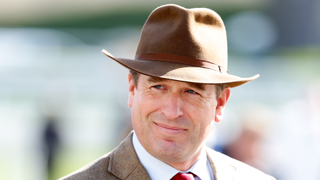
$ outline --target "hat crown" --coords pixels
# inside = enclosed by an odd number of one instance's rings
[[[199,8],[187,9],[177,5],[170,4],[158,7],[151,13],[142,29],[140,40],[137,50],[136,55],[140,55],[154,53],[178,55],[196,59],[208,61],[223,67],[223,68],[227,70],[228,57],[227,56],[227,40],[225,28],[222,20],[218,14],[211,10],[206,8]]]

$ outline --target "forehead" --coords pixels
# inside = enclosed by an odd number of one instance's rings
[[[172,80],[156,77],[149,76],[143,75],[141,75],[145,81],[150,83],[167,82],[173,82],[186,84],[191,87],[201,90],[206,90],[208,86],[215,86],[213,85],[203,84],[199,83],[185,82],[178,81],[174,80]]]

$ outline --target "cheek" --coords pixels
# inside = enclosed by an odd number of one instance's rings
[[[204,108],[206,107],[198,108],[198,107],[194,109],[193,113],[191,113],[194,125],[196,127],[197,127],[197,125],[200,132],[199,133],[207,134],[207,133],[211,132],[212,129],[214,124],[215,114],[215,110],[210,108]]]
[[[156,107],[156,103],[153,103],[152,98],[151,100],[145,97],[140,95],[141,96],[136,96],[133,101],[131,109],[132,121],[133,126],[135,126],[135,124],[141,126],[145,123],[147,123],[148,117],[149,116],[151,112],[153,112]]]
[[[141,125],[142,117],[142,109],[144,108],[142,108],[140,103],[137,97],[137,95],[133,100],[132,102],[131,113],[132,124],[133,128],[135,131],[139,131],[140,128],[142,124]]]

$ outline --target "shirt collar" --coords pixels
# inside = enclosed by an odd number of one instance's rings
[[[157,159],[148,153],[141,144],[138,139],[135,133],[134,134],[132,139],[134,148],[137,154],[140,161],[147,171],[150,176],[152,180],[157,180],[170,179],[177,173],[182,171],[177,170],[171,166]],[[195,174],[202,180],[210,180],[212,176],[211,174],[210,165],[205,150],[203,150],[198,161],[188,170],[184,172],[191,172]]]
[[[202,180],[208,180],[213,179],[210,177],[213,177],[211,166],[211,165],[208,159],[207,158],[206,152],[207,151],[203,150],[200,155],[200,156],[199,160],[186,172],[191,172],[196,175]]]

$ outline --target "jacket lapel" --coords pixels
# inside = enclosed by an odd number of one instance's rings
[[[110,157],[110,161],[108,169],[108,171],[117,177],[123,180],[127,180],[142,179],[151,180],[147,172],[141,163],[134,149],[132,142],[132,138],[133,132],[131,132],[120,144],[112,153]]]
[[[233,180],[234,173],[236,172],[236,168],[226,161],[226,160],[222,155],[215,151],[211,149],[207,148],[207,155],[211,165],[215,178],[215,180]]]

